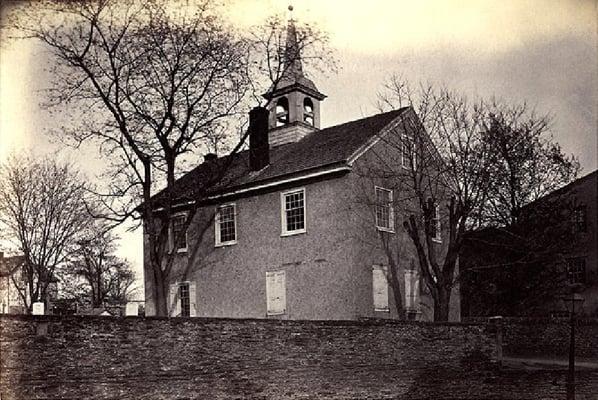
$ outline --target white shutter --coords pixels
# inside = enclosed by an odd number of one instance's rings
[[[170,317],[176,317],[181,315],[180,301],[179,294],[179,286],[178,281],[170,285],[169,294],[169,302],[168,307]]]
[[[196,302],[196,283],[194,282],[190,282],[189,285],[189,289],[190,309],[190,317],[196,317],[197,315]]]
[[[374,306],[375,311],[389,311],[388,292],[388,283],[386,273],[386,267],[379,265],[374,265],[372,268],[373,296],[373,300]]]
[[[272,272],[266,272],[266,285],[267,307],[267,315],[280,315],[286,313],[286,286],[285,271],[274,271]]]
[[[169,288],[168,299],[167,310],[168,308],[168,315],[172,317],[173,315],[174,317],[174,306],[176,291],[176,284],[170,284]]]
[[[405,308],[411,310],[415,310],[418,302],[419,281],[419,277],[417,271],[413,270],[405,270]]]

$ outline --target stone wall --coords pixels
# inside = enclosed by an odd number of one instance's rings
[[[503,352],[508,355],[527,356],[548,356],[567,357],[569,349],[570,329],[570,320],[566,318],[555,319],[509,318],[503,320]],[[576,325],[575,342],[576,357],[598,360],[598,319],[578,319]]]
[[[0,316],[0,396],[1,400],[22,399],[297,399],[497,399],[501,398],[535,399],[564,399],[563,371],[538,372],[502,371],[492,360],[496,352],[494,334],[490,326],[471,324],[440,324],[385,321],[287,321],[271,320],[124,318],[100,317]],[[578,371],[578,399],[588,399],[598,383],[598,376],[593,372]]]

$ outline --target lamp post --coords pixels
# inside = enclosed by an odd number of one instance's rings
[[[575,320],[576,316],[575,311],[578,304],[580,307],[584,300],[582,296],[572,290],[571,296],[563,299],[567,308],[570,312],[570,338],[569,353],[568,372],[566,384],[567,396],[567,400],[575,400],[575,328],[576,322]]]

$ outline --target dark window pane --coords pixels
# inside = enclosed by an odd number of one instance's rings
[[[182,215],[174,217],[172,227],[173,225],[172,232],[173,236],[174,250],[185,249],[187,246],[186,239],[186,235],[184,232],[184,228],[186,217],[186,216]]]
[[[586,273],[585,258],[573,258],[568,260],[568,266],[567,271],[570,284],[571,283],[577,283],[586,284]]]
[[[219,209],[219,217],[220,239],[221,242],[228,242],[236,240],[235,219],[235,210],[234,206],[230,205],[228,206],[224,206]]]
[[[179,295],[181,307],[181,316],[185,317],[189,317],[190,315],[190,303],[189,288],[189,284],[187,283],[181,283],[179,287]]]
[[[305,229],[304,193],[302,191],[298,192],[292,193],[285,195],[286,231],[293,231]]]

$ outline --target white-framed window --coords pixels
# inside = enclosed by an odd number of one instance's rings
[[[433,235],[432,239],[435,241],[440,242],[442,241],[441,219],[440,216],[440,206],[435,204],[434,209],[434,213],[433,217],[431,221],[431,231]]]
[[[172,251],[181,252],[187,252],[187,232],[185,229],[185,225],[187,217],[187,213],[180,213],[172,216],[171,220],[170,235],[170,243]]]
[[[380,311],[389,312],[388,289],[387,267],[383,265],[372,265],[372,281],[373,299],[374,311]]]
[[[181,313],[181,317],[190,317],[190,305],[189,282],[182,282],[179,286],[179,297]]]
[[[267,308],[267,315],[282,315],[286,313],[286,278],[284,269],[279,271],[274,271],[266,272],[266,286]]]
[[[402,135],[401,142],[401,164],[403,168],[407,169],[411,169],[416,170],[416,161],[415,146],[413,140],[407,135]]]
[[[216,210],[215,223],[215,245],[220,246],[231,245],[237,243],[237,234],[236,211],[236,205],[233,203],[218,206]]]
[[[169,301],[168,305],[169,315],[172,317],[194,317],[197,315],[196,306],[196,283],[192,281],[183,281],[181,282],[176,282],[171,284],[169,288]]]
[[[394,219],[393,196],[393,190],[375,186],[375,216],[377,229],[390,232],[394,232]]]
[[[292,235],[306,232],[306,213],[305,188],[287,191],[281,193],[281,214],[282,236]]]

